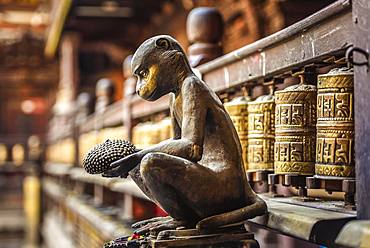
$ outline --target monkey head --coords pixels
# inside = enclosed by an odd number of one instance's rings
[[[191,71],[189,63],[183,50],[177,41],[171,37],[166,35],[161,35],[150,38],[142,43],[133,56],[131,65],[133,74],[138,77],[136,89],[138,95],[146,100],[153,101],[171,92],[176,92],[179,87],[179,84]]]

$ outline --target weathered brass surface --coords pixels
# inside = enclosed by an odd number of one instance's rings
[[[248,171],[265,170],[273,170],[274,166],[274,157],[275,125],[275,105],[274,98],[273,94],[258,97],[255,101],[248,103],[248,108]]]
[[[276,111],[275,128],[276,126],[275,151],[275,159],[274,166],[276,174],[291,174],[310,175],[314,174],[315,144],[315,137],[316,131],[315,127],[316,121],[316,87],[312,85],[299,84],[288,87],[275,93]]]
[[[295,200],[283,198],[271,198],[264,196],[262,196],[268,205],[269,213],[265,216],[258,217],[248,221],[249,222],[261,225],[276,231],[284,233],[294,237],[313,242],[318,242],[318,240],[325,240],[326,246],[329,247],[333,247],[335,235],[345,223],[353,220],[357,217],[355,213],[350,213],[334,211],[330,210],[330,204],[323,202],[311,203],[310,206],[302,204]]]
[[[354,220],[349,222],[341,229],[341,230],[338,236],[335,241],[336,244],[346,247],[362,247],[364,248],[369,247],[370,241],[370,221],[368,220]]]
[[[246,96],[242,96],[233,99],[233,100],[224,104],[226,110],[229,114],[232,121],[238,134],[242,149],[242,154],[244,166],[247,171],[248,169],[248,114],[248,103],[252,100]]]
[[[7,146],[5,144],[1,144],[0,142],[0,165],[1,165],[6,162],[8,155]]]
[[[41,193],[41,185],[40,178],[33,175],[29,175],[24,178],[23,185],[23,200],[24,212],[26,219],[25,227],[26,231],[26,236],[25,238],[28,244],[32,244],[34,245],[39,242],[39,238],[38,231],[40,224],[40,218],[41,208],[40,204],[41,200],[40,201]]]
[[[25,149],[23,145],[21,144],[15,144],[12,148],[12,155],[13,163],[17,166],[21,165],[25,160]]]
[[[354,158],[354,137],[353,86],[353,70],[346,68],[332,69],[328,74],[319,75],[318,80],[317,111],[317,133],[316,156],[315,174],[319,176],[350,177],[354,177],[355,173]]]

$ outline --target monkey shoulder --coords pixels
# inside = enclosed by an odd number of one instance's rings
[[[187,97],[191,96],[204,98],[209,92],[209,90],[206,84],[200,79],[197,76],[193,75],[188,77],[184,80],[184,81],[182,85],[182,95]]]

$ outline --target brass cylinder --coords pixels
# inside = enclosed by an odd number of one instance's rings
[[[264,95],[259,97],[254,101],[248,103],[248,171],[269,170],[273,170],[274,164],[274,158],[273,151],[274,153],[275,130],[275,105],[273,93],[269,95]]]
[[[354,133],[353,86],[353,70],[345,68],[331,70],[328,74],[318,76],[317,114],[317,133],[316,154],[315,175],[320,176],[347,177],[355,177],[354,146]]]
[[[275,155],[274,168],[276,174],[286,174],[313,175],[315,166],[315,137],[316,131],[315,127],[316,121],[316,86],[310,85],[300,84],[288,87],[275,93],[276,111],[275,127],[276,129],[275,146],[274,157]]]
[[[228,112],[238,134],[242,149],[242,154],[244,166],[247,171],[248,167],[247,159],[248,145],[248,136],[247,138],[248,132],[248,102],[250,102],[250,98],[245,96],[241,96],[241,97],[234,98],[233,100],[224,104],[224,106],[227,112]]]

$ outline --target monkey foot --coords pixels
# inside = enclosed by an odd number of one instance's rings
[[[169,216],[167,217],[158,217],[138,222],[132,225],[133,228],[136,229],[134,232],[140,235],[144,235],[149,234],[155,236],[159,239],[166,238],[167,234],[166,230],[171,230],[188,227],[188,223],[184,221],[180,220],[176,220]]]

